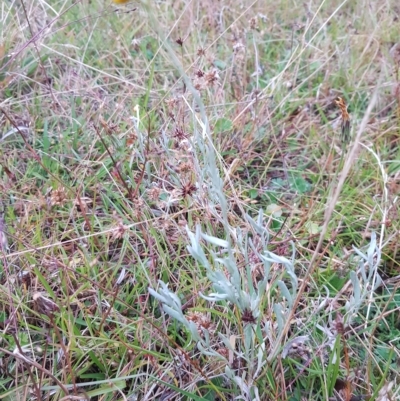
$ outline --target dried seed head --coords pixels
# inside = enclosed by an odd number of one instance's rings
[[[194,84],[194,88],[198,91],[201,91],[203,88],[203,86],[201,82],[197,82]]]
[[[157,186],[154,186],[147,191],[149,199],[153,201],[158,201],[161,193],[161,189]]]
[[[258,30],[259,28],[258,23],[258,19],[257,17],[253,17],[250,19],[249,26],[250,24],[250,29],[253,30]]]
[[[170,98],[165,101],[166,104],[169,112],[172,112],[175,107],[179,104],[179,100],[178,99],[173,97],[174,98]]]
[[[197,51],[197,56],[201,57],[204,56],[205,56],[206,52],[207,51],[203,48],[199,48]]]
[[[182,197],[191,196],[197,189],[197,188],[193,183],[189,182],[185,184],[184,184],[182,188],[181,193]]]
[[[195,73],[196,77],[201,78],[206,74],[200,69],[198,69]]]
[[[143,218],[144,211],[145,209],[145,205],[144,200],[140,197],[135,200],[135,205],[134,214],[135,218],[139,220]]]
[[[60,310],[59,306],[53,301],[50,299],[43,296],[41,292],[35,292],[37,293],[33,294],[33,299],[37,307],[37,310],[41,313],[46,315],[47,316],[53,316],[54,312],[56,312]]]
[[[338,311],[336,314],[335,323],[335,327],[338,334],[343,335],[345,331],[343,317]]]
[[[112,232],[112,239],[114,240],[118,240],[124,237],[125,232],[128,230],[128,226],[127,226],[123,224],[121,219],[119,219],[117,225],[117,226]]]
[[[189,162],[183,162],[179,164],[178,171],[181,173],[185,173],[193,171],[193,164]]]
[[[243,311],[242,317],[242,321],[245,323],[256,324],[256,319],[253,314],[251,310],[247,308]]]
[[[208,317],[203,313],[199,312],[189,312],[186,316],[187,320],[191,321],[195,323],[198,329],[199,329],[203,328],[208,330],[212,325],[212,323]]]
[[[219,80],[220,79],[219,74],[217,69],[213,69],[205,75],[205,79],[208,86],[212,86],[216,84]]]
[[[283,349],[282,354],[282,358],[284,359],[289,355],[296,355],[301,356],[310,354],[310,350],[305,343],[309,340],[309,336],[299,336],[292,339],[286,343]]]
[[[228,349],[224,347],[225,348],[218,348],[216,351],[221,355],[227,359],[229,358],[229,351]]]
[[[244,55],[246,47],[245,46],[241,41],[237,41],[233,46],[233,51],[235,55],[241,54]]]
[[[50,198],[50,202],[51,206],[62,205],[63,205],[67,199],[67,195],[65,187],[60,187],[60,188],[52,190],[52,192]]]
[[[179,127],[178,126],[175,130],[174,134],[174,138],[175,138],[180,141],[187,139],[188,135],[184,130],[183,128]]]

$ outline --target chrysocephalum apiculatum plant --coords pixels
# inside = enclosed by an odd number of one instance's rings
[[[211,213],[218,216],[223,225],[226,239],[217,238],[202,232],[201,227],[197,225],[195,233],[187,229],[190,242],[188,250],[200,267],[205,268],[214,292],[201,296],[208,301],[222,303],[231,309],[235,309],[236,316],[240,316],[241,321],[237,325],[243,325],[243,336],[237,342],[239,346],[232,345],[232,332],[223,333],[222,328],[218,328],[218,342],[206,327],[197,325],[182,312],[182,306],[178,295],[170,291],[167,284],[160,281],[159,291],[149,288],[150,293],[162,303],[164,311],[183,325],[191,335],[192,340],[197,342],[197,348],[205,356],[209,358],[213,357],[225,361],[225,376],[237,383],[243,395],[255,397],[258,392],[255,381],[267,359],[266,344],[267,339],[271,349],[279,350],[280,334],[291,311],[298,286],[298,282],[294,268],[295,248],[291,260],[267,251],[269,236],[263,221],[264,214],[261,209],[256,220],[246,214],[247,221],[252,227],[254,240],[240,229],[231,226],[228,220],[228,204],[223,189],[223,181],[220,176],[210,135],[208,133],[207,124],[199,123],[201,128],[200,133],[196,130],[192,140],[192,147],[199,189],[204,199],[208,201],[208,207]],[[261,319],[261,306],[267,296],[267,283],[269,291],[274,290],[278,299],[272,306],[276,316],[273,323]],[[234,357],[241,361],[242,371],[240,376],[229,366],[228,359],[215,348],[222,343]],[[271,282],[270,271],[272,263],[281,263],[290,279],[286,282],[279,278]],[[256,257],[263,264],[262,279],[255,284],[250,259]],[[238,268],[239,253],[241,259],[247,262],[244,271]],[[203,249],[201,241],[208,243],[211,249],[208,256]],[[199,162],[198,154],[204,162]]]
[[[255,381],[267,359],[266,342],[271,349],[280,348],[270,342],[278,340],[291,310],[298,286],[298,281],[294,271],[294,259],[295,251],[294,246],[292,260],[277,255],[267,250],[268,240],[267,230],[263,226],[263,213],[261,209],[257,221],[248,216],[246,217],[255,230],[256,234],[263,245],[260,252],[250,237],[243,234],[240,229],[235,229],[235,243],[237,247],[233,249],[231,241],[217,238],[201,232],[200,226],[197,226],[195,234],[188,230],[190,241],[188,250],[201,267],[205,268],[212,284],[213,292],[206,295],[200,294],[206,301],[223,303],[231,309],[235,307],[242,321],[237,324],[243,324],[243,339],[237,342],[238,348],[232,347],[231,332],[224,333],[219,329],[218,338],[231,353],[242,362],[245,372],[238,376],[230,366],[227,359],[215,350],[215,342],[210,341],[211,335],[203,326],[200,334],[196,325],[185,317],[179,297],[168,289],[168,285],[161,281],[158,291],[149,288],[150,293],[162,303],[164,311],[177,320],[190,332],[193,341],[197,341],[197,348],[204,356],[226,360],[225,375],[238,384],[241,390],[247,393],[246,397],[258,395],[258,390],[255,386]],[[255,284],[249,263],[243,271],[239,269],[235,254],[241,252],[244,260],[249,260],[250,254],[257,254],[263,265],[262,279]],[[261,306],[268,292],[277,288],[280,290],[280,295],[273,307],[275,314],[274,322],[268,322],[261,318],[262,313]],[[270,270],[272,263],[278,263],[284,266],[289,279],[290,285],[281,280],[271,283]],[[202,239],[215,249],[206,255],[201,244]]]

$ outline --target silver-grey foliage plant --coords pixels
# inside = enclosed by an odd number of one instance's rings
[[[245,360],[246,371],[238,378],[226,363],[225,375],[240,387],[244,399],[258,399],[258,390],[255,385],[255,380],[260,372],[262,367],[272,355],[266,352],[265,346],[267,342],[272,350],[279,350],[280,335],[290,314],[298,288],[298,280],[294,271],[295,253],[294,245],[291,259],[279,256],[267,250],[268,240],[268,233],[263,224],[263,210],[259,211],[257,221],[246,215],[246,218],[253,228],[259,239],[257,248],[249,236],[244,234],[240,229],[236,229],[233,236],[237,247],[233,249],[231,241],[210,236],[202,232],[198,225],[195,234],[187,229],[190,240],[189,251],[198,264],[206,269],[208,277],[212,284],[213,292],[206,295],[199,294],[205,299],[211,302],[223,302],[230,307],[234,306],[242,313],[250,311],[256,323],[245,325],[243,342],[238,351],[233,348],[229,339],[232,333],[218,333],[220,339],[228,349],[238,357]],[[161,281],[158,291],[150,288],[148,292],[162,303],[164,311],[183,325],[191,334],[193,340],[197,342],[197,348],[202,354],[222,359],[226,359],[213,349],[213,345],[210,341],[210,334],[204,327],[202,333],[198,332],[196,325],[192,321],[188,321],[182,312],[182,306],[178,296],[168,289],[168,285]],[[272,306],[276,316],[276,323],[266,322],[261,328],[260,315],[261,303],[272,288],[276,288],[280,290],[281,297]],[[263,278],[255,286],[252,278],[251,265],[247,262],[245,272],[240,271],[236,262],[235,252],[241,252],[245,260],[249,261],[250,252],[256,255],[263,264]],[[277,263],[284,267],[288,281],[278,280],[271,282],[270,271],[272,263]],[[201,241],[210,244],[210,258],[205,255]]]

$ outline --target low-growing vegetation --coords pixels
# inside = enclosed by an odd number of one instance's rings
[[[4,0],[0,12],[0,400],[281,400],[394,400],[400,398],[400,256],[399,252],[400,126],[400,8],[397,1],[276,1],[144,0],[117,5],[107,0]]]

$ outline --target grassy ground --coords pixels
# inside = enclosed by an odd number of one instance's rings
[[[400,8],[395,0],[378,1],[212,1],[208,0],[133,2],[118,6],[102,0],[78,1],[7,0],[0,5],[0,187],[0,400],[62,400],[71,399],[118,400],[399,400],[400,316],[399,194],[400,184],[400,42]],[[333,100],[339,95],[348,103],[353,141],[341,146],[341,115]]]

